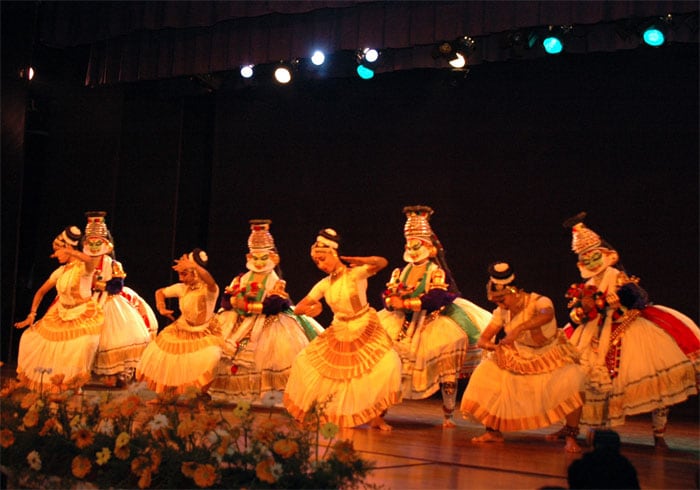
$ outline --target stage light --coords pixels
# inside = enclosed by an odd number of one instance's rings
[[[380,55],[376,49],[370,48],[365,48],[365,49],[357,51],[356,58],[358,64],[356,71],[359,77],[365,80],[374,78],[375,68]]]
[[[316,50],[311,57],[311,60],[314,65],[318,66],[322,65],[325,61],[325,55],[322,51],[318,50]]]
[[[291,70],[285,66],[280,66],[275,69],[274,73],[274,77],[277,82],[281,84],[286,84],[290,82],[292,78]]]
[[[664,28],[660,26],[655,25],[651,25],[645,29],[642,35],[643,41],[648,45],[652,47],[658,47],[663,45],[665,41],[665,37]]]
[[[35,72],[33,68],[34,67],[29,66],[28,68],[23,68],[19,70],[19,77],[26,80],[30,81],[34,78]]]
[[[245,65],[240,68],[240,74],[243,78],[247,79],[251,78],[254,74],[254,65]]]
[[[468,56],[474,51],[474,40],[468,36],[463,36],[453,41],[444,41],[438,44],[432,55],[434,59],[444,58],[452,68],[459,70],[463,70],[468,62]]]
[[[364,60],[368,63],[373,63],[377,61],[379,57],[379,53],[376,49],[370,48],[365,48],[363,51],[363,56]]]
[[[542,45],[546,53],[553,55],[560,54],[565,48],[566,40],[569,39],[573,29],[573,26],[569,25],[559,26],[553,26],[549,25],[545,33],[542,34]]]
[[[361,65],[358,65],[356,70],[359,77],[365,80],[366,80],[370,79],[374,77],[374,71],[370,68],[364,65],[360,64]]]
[[[558,54],[562,52],[563,48],[563,44],[562,40],[558,37],[554,35],[549,35],[543,40],[542,44],[545,50],[549,54]]]

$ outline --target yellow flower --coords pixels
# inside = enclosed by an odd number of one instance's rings
[[[265,459],[257,464],[255,469],[257,478],[263,481],[269,483],[275,483],[277,479],[273,472],[274,460],[270,459]]]
[[[251,405],[249,401],[245,400],[238,400],[234,409],[233,414],[237,417],[241,418],[247,416],[250,411]]]
[[[33,427],[37,425],[39,420],[39,413],[35,410],[30,410],[26,412],[23,418],[23,424],[29,428]]]
[[[279,455],[286,459],[294,455],[299,451],[299,447],[296,441],[288,439],[282,439],[275,442],[272,447],[273,451]]]
[[[139,407],[141,403],[141,401],[139,397],[135,395],[130,395],[121,401],[120,406],[120,411],[123,416],[128,417],[132,416]]]
[[[88,447],[94,443],[94,434],[90,431],[86,429],[80,429],[71,434],[71,439],[75,441],[76,446],[81,449]]]
[[[7,448],[11,446],[15,441],[14,433],[8,429],[2,429],[0,432],[0,444],[3,448]]]
[[[129,434],[125,432],[121,432],[117,437],[115,441],[115,448],[120,448],[125,446],[129,444],[130,440],[130,438]]]
[[[209,464],[205,464],[203,465],[198,465],[194,473],[193,479],[196,485],[201,488],[211,487],[215,484],[217,480],[217,476],[216,469],[213,465]]]
[[[193,462],[183,462],[181,466],[181,471],[183,475],[193,479],[194,475],[194,474],[197,467],[197,463]]]
[[[101,466],[107,463],[111,457],[111,453],[109,448],[103,446],[102,450],[96,453],[96,463],[100,466]]]
[[[73,475],[77,478],[81,479],[85,477],[91,470],[91,463],[89,459],[82,455],[78,455],[73,458],[71,467]]]
[[[335,423],[331,422],[326,422],[320,429],[320,433],[324,438],[329,439],[333,438],[339,432],[339,427]]]

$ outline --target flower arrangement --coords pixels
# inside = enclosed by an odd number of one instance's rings
[[[108,391],[85,394],[80,387],[88,380],[78,380],[67,386],[61,376],[51,379],[51,389],[41,393],[31,392],[16,380],[5,383],[0,393],[2,425],[0,431],[1,469],[9,487],[22,488],[376,488],[365,480],[374,465],[360,457],[349,440],[337,440],[338,428],[334,423],[321,423],[324,404],[317,405],[303,424],[299,424],[285,413],[254,411],[248,401],[238,401],[232,408],[205,402],[194,392],[170,399],[159,398],[141,384],[134,384],[124,391]],[[263,399],[263,405],[273,407],[281,395],[273,393]]]

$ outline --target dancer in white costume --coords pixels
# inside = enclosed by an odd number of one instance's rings
[[[66,386],[83,384],[89,381],[98,346],[104,319],[102,310],[92,296],[93,264],[91,258],[79,251],[79,244],[82,234],[78,227],[72,226],[65,229],[53,242],[53,255],[62,265],[54,271],[34,295],[30,312],[26,319],[14,325],[18,328],[29,327],[20,338],[17,368],[17,375],[29,388],[38,391],[48,391],[60,388],[61,384],[50,381],[61,379]],[[35,323],[36,312],[43,299],[55,286],[57,297],[40,320]]]
[[[565,448],[566,452],[581,452],[576,440],[581,409],[583,402],[581,394],[585,373],[577,361],[578,355],[562,330],[557,328],[553,305],[549,298],[533,292],[526,292],[516,285],[514,272],[506,262],[498,262],[489,267],[488,298],[498,305],[489,326],[482,333],[478,345],[488,352],[475,370],[463,395],[460,408],[465,416],[472,417],[486,426],[487,432],[471,440],[476,443],[503,442],[502,431],[516,431],[543,428],[565,419],[567,423],[563,436],[566,440]]]
[[[563,223],[572,233],[572,249],[578,256],[578,267],[584,283],[573,284],[567,292],[573,325],[577,325],[570,340],[580,350],[582,362],[588,373],[584,408],[581,423],[594,428],[608,428],[624,424],[626,416],[651,412],[655,446],[663,449],[667,448],[664,436],[670,406],[682,402],[692,395],[697,394],[697,377],[700,370],[700,331],[696,323],[681,313],[668,307],[651,304],[645,291],[639,287],[637,278],[629,277],[619,265],[619,253],[582,222],[587,214],[581,213]]]
[[[293,417],[301,421],[319,404],[324,406],[323,419],[335,423],[341,427],[352,427],[367,423],[381,430],[391,430],[390,426],[383,420],[383,415],[388,408],[401,400],[401,360],[393,348],[391,339],[380,324],[375,311],[366,299],[367,279],[388,265],[384,257],[360,257],[338,256],[339,236],[333,229],[323,229],[310,251],[317,268],[329,275],[316,284],[295,309],[295,313],[316,316],[322,311],[321,298],[325,299],[334,314],[331,325],[307,346],[295,359],[284,395],[284,405]]]
[[[135,369],[145,348],[151,340],[152,335],[142,313],[146,310],[145,302],[131,290],[124,291],[124,279],[126,275],[121,263],[115,260],[113,256],[114,246],[112,237],[105,223],[106,212],[86,212],[87,220],[83,249],[84,253],[91,256],[95,272],[93,279],[93,297],[104,309],[105,321],[100,340],[100,344],[93,369],[95,375],[108,385],[124,385],[133,379]],[[149,327],[157,332],[157,322]],[[156,317],[151,313],[152,319]]]
[[[216,377],[208,392],[214,400],[233,400],[243,397],[257,403],[267,394],[281,403],[281,394],[285,389],[293,361],[301,350],[324,329],[312,318],[294,314],[289,296],[285,291],[286,283],[280,276],[278,267],[280,260],[270,229],[271,220],[250,220],[251,231],[248,241],[249,252],[246,256],[248,272],[237,275],[223,292],[222,307],[215,318],[224,340],[223,354],[218,366]]]
[[[191,253],[182,255],[172,268],[177,271],[180,282],[157,290],[155,294],[157,311],[174,322],[164,328],[145,350],[136,371],[136,379],[147,383],[150,389],[160,394],[173,395],[181,394],[192,388],[199,390],[200,394],[206,397],[208,388],[214,378],[215,371],[221,355],[221,338],[211,327],[219,291],[217,284],[206,268],[208,261],[207,253],[200,249],[195,249]],[[180,316],[175,320],[174,311],[166,307],[166,298],[178,298]]]
[[[444,418],[443,427],[448,428],[456,427],[453,418],[457,393],[457,379],[469,377],[481,358],[481,350],[476,345],[482,330],[491,321],[491,313],[461,297],[445,261],[443,247],[428,222],[434,211],[429,206],[407,206],[403,211],[407,219],[404,227],[405,245],[404,259],[408,265],[401,270],[395,268],[383,296],[386,308],[378,312],[380,321],[391,337],[402,360],[402,394],[404,399],[425,399],[440,389],[442,394]]]

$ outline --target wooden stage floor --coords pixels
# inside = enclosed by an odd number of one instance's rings
[[[405,402],[390,409],[385,419],[394,427],[390,433],[362,427],[343,431],[343,437],[352,439],[355,447],[377,463],[371,481],[390,489],[539,489],[545,487],[569,488],[566,477],[568,465],[581,456],[568,454],[563,450],[563,442],[548,442],[543,439],[552,429],[506,433],[504,443],[474,444],[470,442],[471,437],[483,433],[483,428],[479,425],[458,417],[456,429],[443,430],[440,425],[442,418],[441,401],[435,397],[426,400]],[[651,430],[651,417],[647,414],[628,418],[626,425],[616,429],[622,440],[621,452],[636,466],[641,489],[697,489],[700,452],[697,396],[672,409],[666,438],[670,451],[658,451],[654,448]],[[579,439],[583,452],[589,451],[583,430]]]
[[[337,437],[352,440],[355,448],[376,465],[368,480],[386,490],[497,489],[520,489],[569,488],[566,477],[569,464],[581,455],[565,453],[562,442],[546,442],[543,437],[559,427],[530,431],[506,433],[504,443],[472,444],[469,439],[484,432],[482,426],[456,416],[457,428],[441,429],[442,411],[439,395],[430,398],[418,401],[409,400],[390,408],[385,420],[394,427],[392,431],[384,432],[364,426],[342,430]],[[698,489],[700,460],[700,439],[698,397],[693,397],[687,402],[672,408],[666,437],[670,450],[664,451],[654,449],[650,414],[629,417],[625,426],[616,428],[622,440],[621,451],[635,466],[642,489]],[[14,377],[14,369],[6,365],[2,367],[2,378]],[[583,431],[579,438],[583,453],[590,450]],[[99,390],[108,388],[95,386]]]

